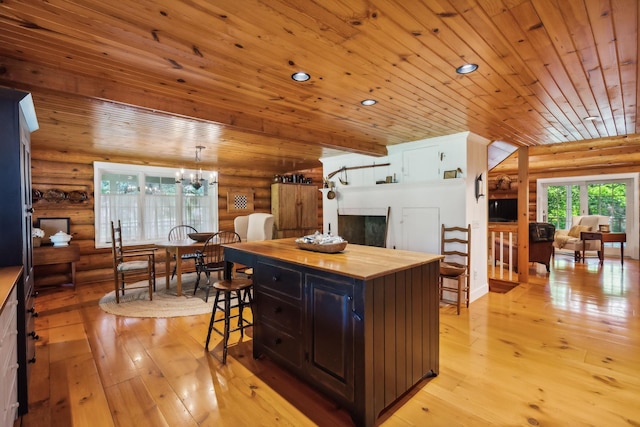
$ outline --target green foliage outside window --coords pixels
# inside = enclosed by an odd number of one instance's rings
[[[624,183],[611,182],[609,183],[591,184],[587,185],[588,203],[587,211],[589,215],[604,215],[610,217],[611,232],[624,232],[626,228],[626,187]],[[555,225],[557,229],[568,229],[570,224],[570,217],[580,215],[580,197],[581,185],[560,185],[547,187],[547,221]]]

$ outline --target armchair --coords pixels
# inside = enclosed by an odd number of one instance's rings
[[[555,249],[562,249],[574,251],[574,257],[576,261],[581,260],[581,251],[595,251],[600,252],[600,244],[596,241],[584,241],[580,239],[580,233],[584,231],[598,231],[600,225],[609,225],[609,217],[600,215],[588,215],[584,216],[573,216],[570,230],[558,230],[555,232],[553,246],[553,256],[555,256]]]
[[[234,219],[234,230],[240,237],[243,242],[252,241],[271,240],[273,237],[274,215],[266,213],[253,213],[246,216],[239,216]]]
[[[264,213],[254,213],[244,216],[239,216],[234,219],[234,230],[240,237],[243,242],[270,240],[273,238],[274,230],[274,217],[272,214]],[[243,273],[250,277],[253,273],[253,269],[245,266],[236,266],[236,272]]]

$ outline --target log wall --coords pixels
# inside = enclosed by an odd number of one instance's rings
[[[537,213],[537,180],[545,178],[572,177],[592,175],[601,175],[640,172],[640,134],[630,136],[609,138],[551,145],[546,145],[529,147],[529,221],[535,221]],[[518,161],[517,151],[488,173],[487,192],[489,199],[502,198],[517,198],[518,184]],[[511,185],[500,188],[498,180],[505,175],[511,179]]]
[[[109,159],[97,159],[80,155],[68,155],[61,156],[59,152],[52,152],[33,150],[32,155],[32,188],[43,193],[52,190],[59,190],[66,193],[77,192],[89,195],[86,200],[79,201],[42,199],[34,203],[34,224],[40,218],[54,218],[65,217],[70,219],[70,233],[73,237],[71,242],[80,246],[81,260],[76,263],[76,281],[79,285],[108,280],[112,280],[112,254],[109,248],[95,249],[94,214],[93,161],[109,161]],[[218,200],[219,230],[233,230],[233,221],[237,214],[227,212],[227,191],[232,188],[251,188],[254,192],[254,212],[271,212],[271,192],[272,176],[261,176],[254,171],[238,172],[233,175],[223,175],[219,177]],[[37,287],[69,283],[70,277],[68,265],[36,266],[35,281]],[[322,168],[291,172],[300,173],[312,178],[314,185],[322,187]],[[157,251],[157,277],[164,275],[164,251]],[[318,226],[322,228],[322,194],[318,190]],[[127,163],[122,158],[118,162]],[[158,166],[172,166],[164,164]],[[175,165],[176,169],[181,165]]]

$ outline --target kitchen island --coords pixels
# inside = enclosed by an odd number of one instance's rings
[[[225,247],[225,258],[228,263],[237,263],[253,268],[254,290],[254,318],[253,353],[255,358],[265,355],[347,408],[357,426],[373,426],[381,412],[423,379],[437,375],[439,367],[439,295],[438,291],[439,255],[349,244],[343,252],[331,254],[300,250],[292,238],[229,245]]]

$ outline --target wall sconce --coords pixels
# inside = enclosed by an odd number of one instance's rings
[[[476,201],[478,201],[480,197],[484,197],[485,196],[482,192],[483,188],[483,184],[482,173],[475,177],[475,195]]]

